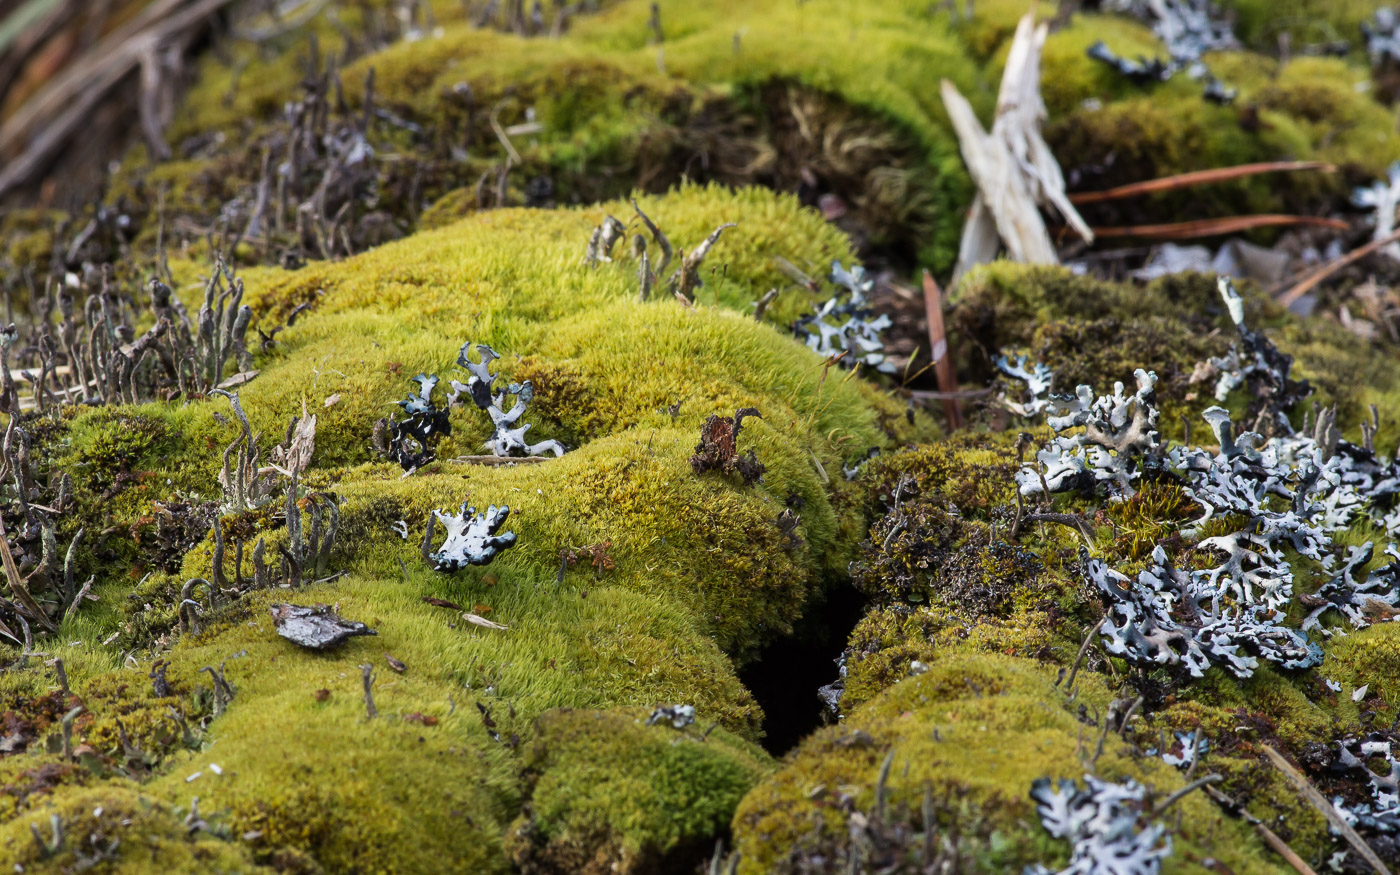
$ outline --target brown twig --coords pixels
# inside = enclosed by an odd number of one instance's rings
[[[1150,815],[1150,819],[1158,819],[1178,801],[1193,791],[1224,780],[1223,776],[1216,774],[1211,774],[1188,783],[1173,793],[1159,805],[1154,808]]]
[[[943,407],[950,431],[961,429],[963,425],[961,406],[957,396],[958,388],[956,376],[951,359],[950,350],[943,318],[943,296],[939,286],[929,271],[925,270],[923,274],[923,292],[928,325],[931,358],[935,365],[935,371],[943,403]]]
[[[1285,307],[1289,306],[1329,277],[1353,263],[1385,246],[1400,240],[1400,229],[1386,237],[1366,244],[1316,269],[1306,277],[1278,296],[1278,303]]]
[[[555,457],[538,456],[522,457],[500,457],[492,455],[467,455],[448,460],[457,463],[490,466],[507,466],[517,464],[533,464],[547,461]]]
[[[1116,187],[1106,190],[1074,193],[1068,196],[1069,201],[1076,205],[1095,203],[1207,184],[1223,182],[1247,176],[1270,172],[1303,171],[1317,170],[1326,173],[1336,172],[1336,166],[1324,162],[1314,161],[1275,161],[1246,164],[1230,167],[1183,173]]]
[[[1371,847],[1366,843],[1337,811],[1328,799],[1294,766],[1274,748],[1266,742],[1260,744],[1270,761],[1295,787],[1306,800],[1315,807],[1367,862],[1378,875],[1390,875],[1390,871]]]

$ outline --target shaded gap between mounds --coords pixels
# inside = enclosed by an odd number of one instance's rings
[[[869,602],[847,580],[829,587],[821,604],[814,604],[793,635],[775,640],[764,646],[755,658],[739,671],[740,680],[757,700],[764,713],[762,746],[772,756],[781,757],[796,747],[804,738],[828,722],[826,707],[819,697],[818,689],[837,680],[839,659],[855,626],[864,615]]]

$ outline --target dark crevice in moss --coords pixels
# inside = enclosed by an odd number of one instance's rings
[[[842,582],[830,588],[821,604],[809,612],[797,634],[777,640],[760,650],[758,656],[739,672],[740,679],[758,702],[764,713],[762,746],[772,755],[779,757],[794,749],[801,740],[823,725],[828,713],[818,694],[818,688],[837,680],[837,663],[854,628],[865,612],[867,601],[850,583]]]

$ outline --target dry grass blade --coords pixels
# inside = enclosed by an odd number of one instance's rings
[[[1103,238],[1123,238],[1132,237],[1162,240],[1180,240],[1232,234],[1264,227],[1293,226],[1301,225],[1346,230],[1351,226],[1341,220],[1310,216],[1279,214],[1248,215],[1149,225],[1098,227],[1093,229],[1096,236]]]
[[[1289,306],[1329,277],[1353,263],[1396,241],[1400,241],[1400,230],[1381,239],[1372,241],[1318,268],[1305,278],[1290,288],[1278,297],[1278,302],[1285,307]]]
[[[471,612],[465,612],[461,614],[463,619],[473,624],[484,628],[498,630],[508,630],[508,626],[490,621],[479,615]]]
[[[1390,871],[1372,848],[1366,843],[1337,811],[1330,801],[1295,767],[1268,743],[1261,743],[1262,748],[1269,760],[1328,821],[1353,847],[1366,861],[1378,875],[1390,875]]]
[[[110,34],[22,106],[0,128],[0,153],[7,153],[24,143],[23,150],[0,170],[0,195],[27,181],[44,166],[45,162],[88,122],[93,111],[114,87],[141,64],[142,58],[174,33],[199,25],[232,0],[202,0],[186,7],[181,0],[159,0],[145,8],[127,25]]]
[[[942,400],[945,414],[950,430],[962,429],[963,419],[958,394],[957,381],[951,358],[943,317],[942,294],[941,290],[929,271],[925,270],[923,274],[923,289],[932,359],[935,364],[935,372],[941,394],[945,396]]]
[[[1076,205],[1095,203],[1227,181],[1248,176],[1272,172],[1319,171],[1332,174],[1337,168],[1333,165],[1318,161],[1276,161],[1263,162],[1178,174],[1126,185],[1100,191],[1074,193],[1068,196],[1069,201]]]
[[[1038,207],[1053,207],[1086,242],[1093,243],[1094,234],[1065,195],[1063,174],[1040,130],[1047,113],[1040,90],[1042,50],[1048,35],[1048,24],[1036,25],[1034,12],[1028,12],[1020,20],[1007,57],[998,94],[995,119],[990,131],[984,130],[968,102],[948,79],[941,82],[942,100],[954,128],[966,166],[979,190],[963,230],[953,282],[974,265],[993,259],[1000,242],[1014,262],[1034,264],[1057,264],[1058,256]]]
[[[38,604],[29,591],[16,566],[7,541],[7,533],[2,519],[0,519],[0,562],[3,566],[11,590],[19,604],[38,622],[51,632],[58,628]]]

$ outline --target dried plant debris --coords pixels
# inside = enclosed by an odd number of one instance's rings
[[[516,543],[516,534],[512,532],[497,534],[511,512],[508,506],[490,505],[484,514],[476,514],[476,507],[469,507],[464,501],[457,516],[435,510],[429,518],[424,544],[425,556],[437,571],[450,573],[472,566],[488,565],[496,556]],[[446,536],[442,545],[435,551],[428,551],[433,535],[435,521],[441,521],[446,529]]]
[[[694,301],[696,292],[703,286],[700,269],[704,261],[724,230],[735,227],[735,223],[727,223],[719,226],[703,241],[688,253],[681,252],[681,264],[668,280],[668,285],[673,294],[690,301]]]
[[[678,730],[683,730],[692,725],[695,719],[695,706],[680,704],[674,705],[657,706],[645,722],[647,725],[667,724]]]
[[[222,510],[226,513],[238,513],[262,507],[275,500],[278,490],[278,473],[292,479],[304,472],[309,465],[314,448],[316,417],[304,415],[290,419],[283,443],[271,449],[272,465],[264,466],[261,462],[260,434],[254,434],[237,392],[227,392],[216,389],[213,393],[227,397],[240,427],[240,433],[224,450],[221,469],[217,475],[223,497]]]
[[[527,380],[522,383],[512,383],[496,392],[494,383],[499,375],[490,373],[489,364],[500,357],[489,345],[475,344],[479,362],[472,361],[470,353],[474,344],[468,340],[460,349],[457,363],[471,374],[466,383],[453,380],[449,403],[455,402],[462,395],[468,396],[478,408],[487,412],[495,429],[484,445],[497,457],[540,456],[550,452],[557,457],[562,456],[566,450],[563,444],[553,439],[531,444],[526,441],[526,434],[532,426],[528,423],[518,425],[534,395],[533,384]],[[515,396],[508,411],[504,405],[508,396]]]
[[[688,305],[694,302],[697,292],[704,284],[700,269],[725,230],[736,227],[734,223],[722,224],[691,250],[674,249],[668,237],[637,204],[634,198],[632,205],[637,216],[648,233],[657,252],[650,251],[646,238],[639,233],[633,235],[630,245],[616,252],[616,257],[629,256],[636,264],[642,302],[648,300],[660,281],[660,277],[675,257],[681,261],[665,282],[672,295]],[[586,266],[595,267],[600,263],[614,261],[616,243],[626,239],[628,226],[609,214],[603,222],[592,230],[586,247],[583,261]]]
[[[863,364],[885,373],[893,373],[898,369],[887,358],[881,333],[892,324],[889,315],[875,316],[867,297],[873,288],[874,281],[859,264],[847,271],[839,261],[834,261],[829,281],[836,287],[831,298],[814,309],[813,313],[800,318],[791,326],[794,333],[816,352],[829,359],[841,356],[839,360],[843,368]]]
[[[256,376],[245,338],[253,315],[250,307],[241,304],[244,284],[220,258],[205,285],[205,300],[195,323],[168,285],[154,277],[147,286],[149,295],[123,290],[111,266],[68,274],[64,280],[31,294],[30,319],[22,331],[12,325],[0,329],[0,412],[43,410],[66,403],[101,404],[134,404],[157,400],[201,398],[220,386],[228,388]],[[8,365],[12,352],[33,396],[21,399]],[[228,376],[230,360],[241,372]]]
[[[1400,205],[1400,162],[1395,162],[1388,168],[1387,177],[1368,186],[1355,189],[1352,196],[1352,202],[1356,207],[1368,210],[1374,214],[1369,221],[1374,227],[1372,239],[1378,241],[1391,237],[1395,231],[1396,212]],[[1393,260],[1400,261],[1400,242],[1392,242],[1378,250]]]
[[[85,601],[97,599],[90,593],[95,577],[81,583],[77,578],[78,555],[86,530],[80,526],[63,549],[57,536],[61,514],[73,510],[72,480],[65,474],[41,472],[33,462],[31,437],[18,416],[10,416],[0,442],[0,591],[7,591],[10,598],[0,598],[0,637],[20,645],[25,653],[34,652],[33,634],[55,633],[63,620],[73,615]]]
[[[285,603],[271,605],[270,610],[279,635],[300,646],[316,650],[330,649],[353,637],[378,634],[363,623],[343,619],[328,605],[303,606]]]
[[[698,475],[715,470],[727,475],[738,473],[746,486],[760,481],[766,469],[751,449],[741,456],[736,444],[745,418],[751,416],[761,418],[759,411],[752,407],[739,409],[733,417],[710,415],[702,425],[700,442],[690,460],[692,468]]]
[[[1233,101],[1237,93],[1235,89],[1226,89],[1210,72],[1201,57],[1208,52],[1238,49],[1240,44],[1234,35],[1230,23],[1222,18],[1211,0],[1111,0],[1102,5],[1105,10],[1129,14],[1150,24],[1155,34],[1163,41],[1168,54],[1168,60],[1140,58],[1135,60],[1117,56],[1102,40],[1089,47],[1088,56],[1111,66],[1121,74],[1138,83],[1165,81],[1183,70],[1193,79],[1205,81],[1204,96],[1213,102],[1224,104]]]
[[[595,227],[590,237],[585,254],[584,263],[589,266],[596,266],[601,262],[612,262],[612,250],[618,241],[623,239],[626,234],[626,226],[619,220],[609,214],[600,226]]]
[[[1045,829],[1054,837],[1068,840],[1071,844],[1070,863],[1056,875],[1156,875],[1172,851],[1171,841],[1162,825],[1151,821],[1146,789],[1131,779],[1122,783],[1110,782],[1085,774],[1085,788],[1079,789],[1072,780],[1062,779],[1057,783],[1046,777],[1034,782],[1030,795],[1037,804],[1037,812]],[[1052,870],[1036,864],[1024,870],[1024,875],[1050,875]]]

